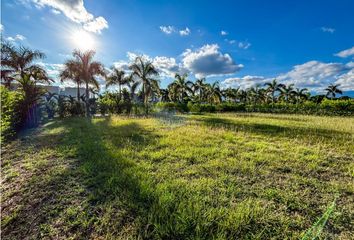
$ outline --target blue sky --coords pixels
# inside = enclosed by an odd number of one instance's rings
[[[247,88],[257,83],[261,84],[275,77],[285,83],[295,83],[297,87],[305,87],[318,92],[330,83],[339,83],[346,92],[354,89],[354,0],[331,1],[327,0],[307,1],[187,1],[182,0],[158,1],[118,0],[114,1],[104,0],[2,0],[1,19],[3,38],[45,52],[48,57],[41,63],[55,77],[62,65],[74,48],[93,47],[97,53],[96,57],[108,67],[115,65],[124,69],[135,56],[143,54],[159,68],[161,81],[163,88],[170,82],[174,72],[189,73],[191,79],[206,77],[209,82],[219,80],[222,85]]]

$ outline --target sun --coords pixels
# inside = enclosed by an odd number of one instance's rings
[[[83,30],[77,30],[79,31],[75,31],[72,35],[72,41],[76,48],[83,51],[91,50],[95,50],[95,41],[92,35],[89,33]]]

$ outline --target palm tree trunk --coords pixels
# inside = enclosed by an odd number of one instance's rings
[[[86,82],[86,99],[85,97],[86,103],[86,117],[90,117],[89,108],[89,89],[88,82]]]
[[[80,103],[80,85],[78,82],[77,87],[77,99]]]

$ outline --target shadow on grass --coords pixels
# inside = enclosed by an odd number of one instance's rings
[[[328,129],[316,128],[303,127],[295,126],[281,126],[264,123],[256,123],[242,122],[232,121],[224,118],[210,117],[204,118],[196,118],[195,120],[202,123],[207,126],[221,128],[225,128],[229,130],[249,132],[252,133],[264,135],[270,137],[302,138],[308,140],[315,141],[320,140],[326,142],[333,142],[334,139],[352,139],[352,134],[350,133]]]
[[[7,217],[2,220],[2,239],[36,239],[46,237],[53,238],[65,238],[70,237],[81,239],[94,238],[101,234],[106,237],[124,235],[124,229],[129,232],[136,220],[144,221],[144,214],[154,200],[153,193],[149,184],[144,184],[135,163],[126,156],[121,150],[129,148],[139,151],[149,144],[153,144],[156,137],[151,132],[147,131],[138,124],[134,122],[117,126],[111,126],[108,118],[95,124],[91,120],[71,119],[64,122],[65,130],[65,136],[53,145],[53,139],[57,139],[60,134],[38,135],[32,139],[38,143],[36,152],[46,148],[52,148],[58,156],[53,156],[30,178],[12,198],[17,198],[17,201],[8,203],[2,211]],[[144,236],[148,238],[153,230],[146,227],[146,229],[131,230],[141,232],[130,232],[129,235]],[[55,129],[59,124],[54,124],[47,129]],[[114,152],[109,146],[114,145]]]
[[[308,121],[300,116],[302,115],[295,115],[290,117],[279,114],[278,115],[275,113],[262,113],[261,115],[258,113],[253,114],[251,113],[243,113],[241,114],[237,114],[236,113],[237,117],[251,118],[265,119],[280,120],[290,121],[297,122],[305,122]]]

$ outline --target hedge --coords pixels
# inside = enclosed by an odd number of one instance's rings
[[[187,112],[200,113],[207,112],[211,113],[216,112],[252,112],[275,113],[289,113],[304,114],[327,115],[354,115],[354,99],[342,100],[337,99],[337,100],[324,99],[320,104],[314,102],[308,101],[298,104],[286,103],[284,102],[264,104],[255,104],[233,103],[209,104],[204,104],[188,102],[188,104],[169,102],[160,102],[155,104],[154,110],[158,112],[160,111],[169,112],[176,112],[183,113]]]

